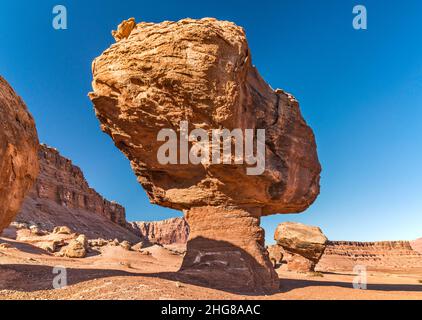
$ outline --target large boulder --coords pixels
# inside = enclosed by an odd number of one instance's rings
[[[34,121],[32,117],[24,103],[7,82],[0,75],[0,233],[11,223],[18,212],[20,208],[25,196],[32,186],[38,174],[39,168],[37,153],[39,143],[36,129]]]
[[[319,180],[321,168],[318,160],[314,135],[302,117],[297,99],[282,90],[273,90],[261,77],[253,64],[244,29],[230,22],[206,18],[199,20],[185,19],[178,22],[139,23],[122,37],[93,62],[93,91],[90,96],[103,131],[110,135],[117,147],[127,156],[138,179],[146,191],[152,203],[183,211],[191,230],[183,271],[192,275],[209,274],[210,284],[219,287],[273,290],[278,287],[277,279],[264,246],[263,231],[259,226],[261,216],[279,213],[298,213],[309,207],[319,194]],[[265,130],[265,140],[257,144],[265,150],[259,160],[266,159],[263,171],[251,174],[251,166],[232,154],[227,163],[212,163],[205,161],[196,164],[184,158],[185,146],[181,145],[175,162],[165,164],[157,157],[164,143],[157,140],[161,129],[170,129],[177,133],[179,140],[188,139],[188,147],[198,147],[203,143],[188,133],[195,129],[204,129],[211,138],[213,129],[244,130],[251,129],[256,139],[258,129]],[[219,269],[228,274],[235,273],[239,266],[249,264],[242,270],[250,270],[249,281],[233,277],[227,282],[220,272],[216,277],[215,263],[234,261],[233,248],[241,252],[236,263],[230,263]],[[207,264],[193,264],[207,255]],[[225,231],[225,225],[233,226],[232,232]],[[253,258],[241,261],[242,255],[249,255]],[[228,138],[229,145],[239,140]],[[255,262],[261,267],[260,271],[255,271]],[[237,233],[249,228],[245,235]],[[209,250],[217,242],[214,250]]]
[[[289,271],[308,272],[314,271],[316,265],[325,251],[328,239],[318,227],[309,226],[299,223],[287,222],[279,225],[275,232],[274,238],[284,255],[283,261],[287,262],[287,267]]]

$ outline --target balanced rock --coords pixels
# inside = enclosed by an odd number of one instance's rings
[[[264,233],[260,226],[260,217],[277,213],[298,213],[308,208],[319,194],[320,165],[318,160],[314,135],[302,117],[297,99],[281,90],[273,90],[261,77],[253,65],[244,30],[230,22],[206,18],[199,20],[185,19],[178,22],[138,23],[126,38],[114,44],[93,62],[93,91],[90,96],[103,131],[110,135],[117,147],[127,156],[138,179],[146,191],[152,203],[184,211],[186,220],[191,228],[186,256],[181,271],[212,286],[226,289],[271,290],[278,288],[278,279],[268,258],[264,243]],[[244,152],[211,163],[204,156],[199,163],[187,161],[184,146],[169,163],[160,161],[159,155],[164,142],[157,142],[162,129],[171,130],[179,136],[178,141],[188,138],[187,149],[200,146],[201,142],[188,132],[197,129],[205,130],[209,138],[217,130],[228,129],[233,135],[236,129],[242,133],[249,129],[257,140],[256,145],[264,148],[264,153],[257,156],[256,161],[265,160],[263,169],[252,173],[250,162],[241,160]],[[229,144],[242,143],[243,138],[229,136]],[[265,140],[259,142],[257,131],[265,131]],[[221,151],[218,142],[212,149]]]
[[[38,174],[39,167],[37,155],[38,145],[38,139],[34,121],[22,100],[2,77],[0,77],[0,205],[0,232],[10,224],[19,210],[25,196],[32,186]]]
[[[279,225],[275,232],[274,238],[282,249],[284,256],[283,261],[287,262],[287,267],[289,271],[308,272],[314,271],[316,265],[325,251],[326,245],[328,240],[321,230],[320,228],[297,223],[287,222]]]

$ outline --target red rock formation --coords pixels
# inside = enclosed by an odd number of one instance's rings
[[[270,260],[275,268],[279,268],[282,263],[283,257],[284,257],[284,253],[282,249],[279,245],[276,244],[274,245],[267,246],[267,250],[269,254]]]
[[[192,231],[183,270],[187,272],[189,267],[201,280],[194,256],[206,254],[209,261],[201,266],[201,274],[208,274],[213,286],[254,290],[278,288],[278,283],[263,243],[263,231],[259,226],[259,218],[265,214],[301,212],[310,206],[319,194],[319,176],[321,169],[317,155],[314,135],[302,117],[297,99],[281,90],[273,90],[261,77],[253,65],[244,30],[230,22],[207,18],[199,20],[186,19],[178,22],[140,23],[133,28],[124,23],[115,34],[123,33],[112,46],[93,62],[93,91],[90,96],[103,131],[110,135],[119,149],[127,156],[138,179],[146,191],[152,203],[184,211]],[[216,129],[265,130],[265,169],[262,175],[248,175],[246,163],[233,165],[215,164],[183,164],[180,158],[178,164],[162,164],[156,158],[162,144],[156,140],[161,129],[171,129],[180,134],[180,121],[188,121],[190,133],[193,129],[204,129],[211,137],[211,131]],[[209,260],[212,256],[216,265],[226,258],[231,261],[217,271]],[[225,276],[238,272],[240,266],[250,274],[244,278]],[[226,253],[233,249],[229,245],[238,246],[238,261],[234,262],[235,255]],[[221,253],[208,254],[215,241],[219,241],[215,248],[221,248]],[[239,260],[245,253],[251,255],[254,259]],[[228,233],[225,225],[229,225],[233,228]]]
[[[124,239],[136,242],[139,238],[124,228],[126,227],[125,209],[118,204],[105,199],[88,185],[81,170],[69,160],[60,155],[56,149],[41,145],[38,154],[40,162],[40,174],[34,186],[26,198],[15,221],[36,224],[44,229],[52,231],[56,226],[69,226],[74,232],[85,234],[91,238]]]
[[[403,269],[422,268],[422,255],[412,249],[411,244],[407,241],[364,242],[329,241],[325,252],[317,266],[316,270],[323,271],[340,271],[338,270],[352,271],[356,265],[363,265],[371,269],[388,270],[394,269],[398,270]]]
[[[283,261],[287,270],[301,272],[312,272],[323,254],[328,240],[321,230],[320,228],[297,223],[287,222],[279,225],[275,232],[274,238],[277,242],[283,256]]]
[[[186,19],[178,22],[148,23],[139,23],[127,38],[114,44],[93,62],[93,91],[90,95],[103,131],[110,135],[119,149],[128,157],[137,176],[153,203],[180,210],[203,206],[227,206],[260,207],[263,215],[300,212],[309,207],[319,194],[319,174],[321,169],[318,160],[314,135],[302,117],[297,100],[291,95],[281,90],[273,90],[261,77],[253,65],[244,30],[232,23],[213,19],[192,20]],[[163,144],[156,141],[160,129],[172,129],[176,132],[180,132],[180,121],[189,121],[189,132],[198,127],[209,131],[216,129],[266,129],[265,172],[261,175],[247,175],[246,165],[217,165],[173,164],[160,164],[157,159],[158,150]]]
[[[187,242],[189,235],[189,227],[185,219],[181,218],[173,218],[168,220],[149,222],[132,222],[128,223],[128,228],[138,236],[143,239],[147,240],[153,243],[156,243],[164,245],[167,244],[184,244]]]
[[[22,100],[2,77],[0,77],[0,232],[10,224],[20,208],[24,197],[32,186],[38,174],[38,161],[37,157],[38,139],[34,121]]]
[[[193,208],[186,213],[186,218],[191,228],[185,257],[181,269],[182,273],[192,276],[202,284],[222,289],[233,288],[231,289],[253,288],[257,290],[270,289],[269,284],[277,283],[278,289],[278,277],[274,270],[265,247],[265,240],[264,231],[260,226],[260,213],[258,209],[253,216],[250,210],[220,208],[209,206],[210,207]]]

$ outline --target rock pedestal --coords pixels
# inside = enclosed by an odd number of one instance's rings
[[[264,243],[264,231],[260,226],[260,209],[250,209],[215,207],[207,207],[197,207],[185,212],[185,217],[190,227],[190,234],[187,246],[187,252],[181,268],[181,272],[190,276],[204,285],[222,289],[256,291],[273,291],[279,288],[278,278],[269,259]]]
[[[186,211],[191,233],[186,256],[182,271],[208,284],[219,287],[238,288],[255,291],[276,288],[278,283],[264,247],[263,231],[259,226],[260,217],[277,213],[298,213],[307,209],[318,196],[321,167],[318,160],[314,134],[303,118],[297,99],[280,89],[274,90],[264,80],[254,66],[244,30],[233,23],[209,18],[199,20],[187,19],[176,22],[148,23],[144,22],[133,25],[132,20],[124,22],[114,35],[119,40],[93,61],[93,91],[89,95],[103,131],[112,138],[116,146],[127,156],[135,173],[152,203],[173,209]],[[249,174],[251,168],[245,155],[228,154],[224,164],[218,156],[199,162],[186,161],[187,151],[201,144],[191,133],[199,128],[205,137],[212,137],[215,132],[224,129],[229,136],[226,141],[243,142],[232,133],[241,132],[245,139],[247,131],[257,137],[259,132],[265,132],[265,137],[254,143],[264,149],[256,159],[266,160],[255,174]],[[162,130],[173,133],[172,142],[179,147],[171,152],[173,160],[159,161],[158,156],[163,145]],[[214,155],[222,151],[223,146],[217,142],[211,146]],[[189,145],[180,142],[189,135]]]

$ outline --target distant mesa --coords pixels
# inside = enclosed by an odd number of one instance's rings
[[[260,217],[280,213],[299,213],[308,208],[319,195],[320,168],[314,134],[301,115],[298,101],[291,95],[279,89],[274,91],[262,78],[254,66],[244,30],[233,23],[209,18],[199,20],[185,19],[177,22],[147,23],[143,22],[133,26],[133,20],[124,21],[113,34],[117,41],[93,62],[93,91],[89,94],[103,131],[111,137],[116,145],[129,159],[134,172],[147,193],[152,203],[183,211],[190,228],[187,253],[180,273],[193,277],[214,279],[211,286],[262,292],[278,289],[278,278],[265,251],[264,232],[260,225]],[[187,164],[165,165],[156,160],[161,144],[156,141],[160,129],[170,129],[178,132],[182,121],[189,122],[189,132],[201,128],[210,134],[213,129],[265,130],[265,172],[257,176],[247,175],[246,164],[227,165]],[[234,271],[232,266],[236,266],[237,273],[246,270],[240,277],[222,277]],[[188,149],[199,142],[191,141]],[[213,251],[207,245],[218,245]]]
[[[336,241],[328,241],[326,250],[316,269],[319,271],[329,272],[336,271],[352,271],[356,265],[364,265],[370,270],[399,270],[422,269],[422,253],[416,251],[417,247],[412,248],[410,241],[392,241],[370,242]],[[416,243],[412,242],[413,246]]]

